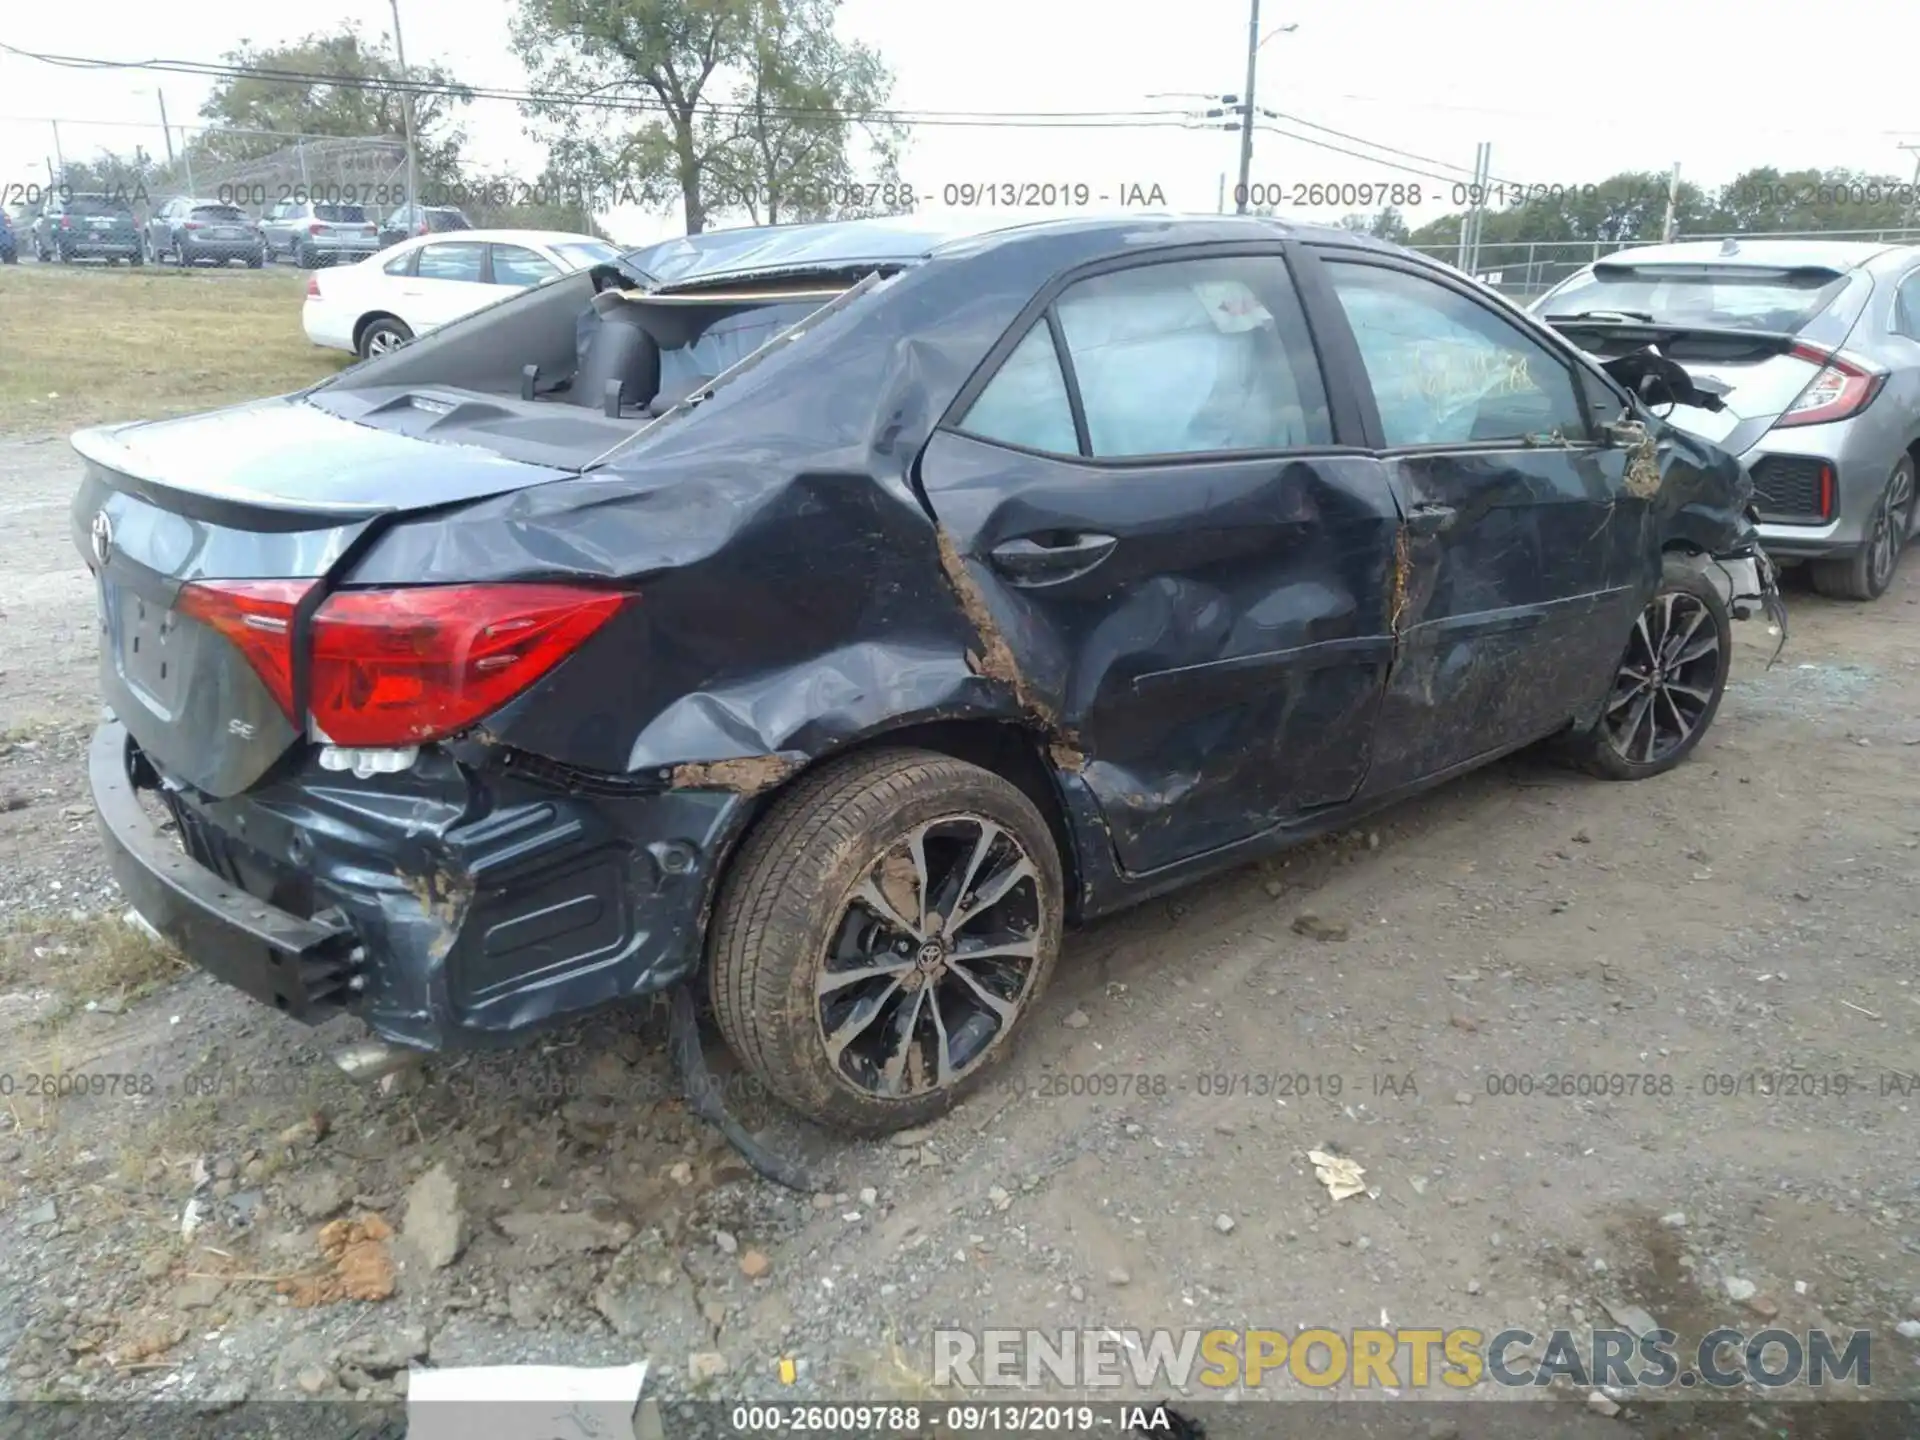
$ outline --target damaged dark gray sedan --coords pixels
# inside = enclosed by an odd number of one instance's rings
[[[357,1012],[388,1045],[426,1051],[505,1043],[592,1008],[697,982],[738,1059],[800,1113],[857,1132],[917,1124],[965,1094],[1037,1006],[1064,928],[1294,842],[1542,739],[1607,778],[1650,777],[1683,760],[1712,722],[1729,671],[1730,620],[1777,604],[1738,461],[1656,418],[1665,405],[1717,403],[1652,352],[1600,364],[1447,268],[1361,236],[1255,218],[1071,220],[955,235],[903,220],[716,233],[541,285],[305,392],[195,417],[82,431],[73,536],[99,579],[105,701],[91,781],[117,878],[138,910],[206,970],[295,1018]]]

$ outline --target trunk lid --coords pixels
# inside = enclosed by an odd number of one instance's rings
[[[72,537],[96,579],[103,698],[163,773],[223,799],[250,787],[304,736],[304,727],[290,720],[240,648],[219,630],[182,611],[181,590],[193,582],[260,581],[310,585],[286,632],[300,655],[302,627],[328,586],[387,519],[540,484],[573,473],[515,462],[476,448],[438,444],[345,421],[298,400],[278,399],[185,419],[83,430],[72,438],[85,470],[72,510]]]

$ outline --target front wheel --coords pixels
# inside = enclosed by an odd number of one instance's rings
[[[1730,672],[1732,649],[1731,621],[1724,601],[1704,573],[1675,559],[1668,559],[1660,585],[1634,622],[1599,719],[1592,729],[1567,738],[1561,749],[1570,762],[1602,779],[1642,780],[1675,768],[1696,747],[1715,718]]]
[[[1868,520],[1862,545],[1852,556],[1812,562],[1811,579],[1817,592],[1830,598],[1864,601],[1879,599],[1891,583],[1910,530],[1916,498],[1915,465],[1912,456],[1903,456],[1895,467]]]
[[[858,1134],[880,1134],[923,1123],[949,1109],[984,1079],[1038,1003],[1059,951],[1063,909],[1063,874],[1051,831],[1031,798],[1002,777],[966,762],[930,752],[896,749],[857,756],[806,778],[777,800],[748,837],[723,884],[709,938],[710,993],[716,1022],[734,1052],[784,1103],[817,1122]]]

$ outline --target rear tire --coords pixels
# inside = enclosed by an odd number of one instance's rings
[[[1027,794],[996,774],[948,756],[891,748],[828,765],[782,794],[747,837],[722,884],[708,941],[710,998],[718,1027],[737,1056],[785,1104],[818,1123],[859,1134],[881,1134],[920,1124],[944,1112],[977,1087],[1004,1057],[1038,1004],[1058,954],[1064,906],[1061,866],[1049,826]]]
[[[318,263],[316,252],[310,246],[302,245],[296,250],[296,263],[300,268],[310,270],[316,268]]]
[[[1829,598],[1868,602],[1880,598],[1893,581],[1911,527],[1915,503],[1915,465],[1912,456],[1901,457],[1869,518],[1863,543],[1852,556],[1814,561],[1811,566],[1811,580],[1816,591]]]
[[[1729,676],[1732,654],[1731,622],[1726,605],[1708,578],[1698,570],[1669,556],[1660,584],[1630,631],[1599,721],[1589,730],[1567,737],[1558,748],[1563,759],[1586,772],[1608,780],[1641,780],[1670,771],[1692,753],[1713,722]]]
[[[362,331],[355,348],[362,359],[367,359],[379,354],[388,353],[411,340],[414,334],[403,322],[392,318],[383,318],[372,322]]]

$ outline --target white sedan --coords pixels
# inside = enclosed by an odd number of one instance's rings
[[[615,259],[621,251],[604,240],[581,234],[532,230],[467,230],[417,237],[391,247],[353,265],[311,272],[308,280],[302,319],[306,336],[317,345],[350,351],[364,358],[386,352],[416,337],[503,299],[508,291]]]

